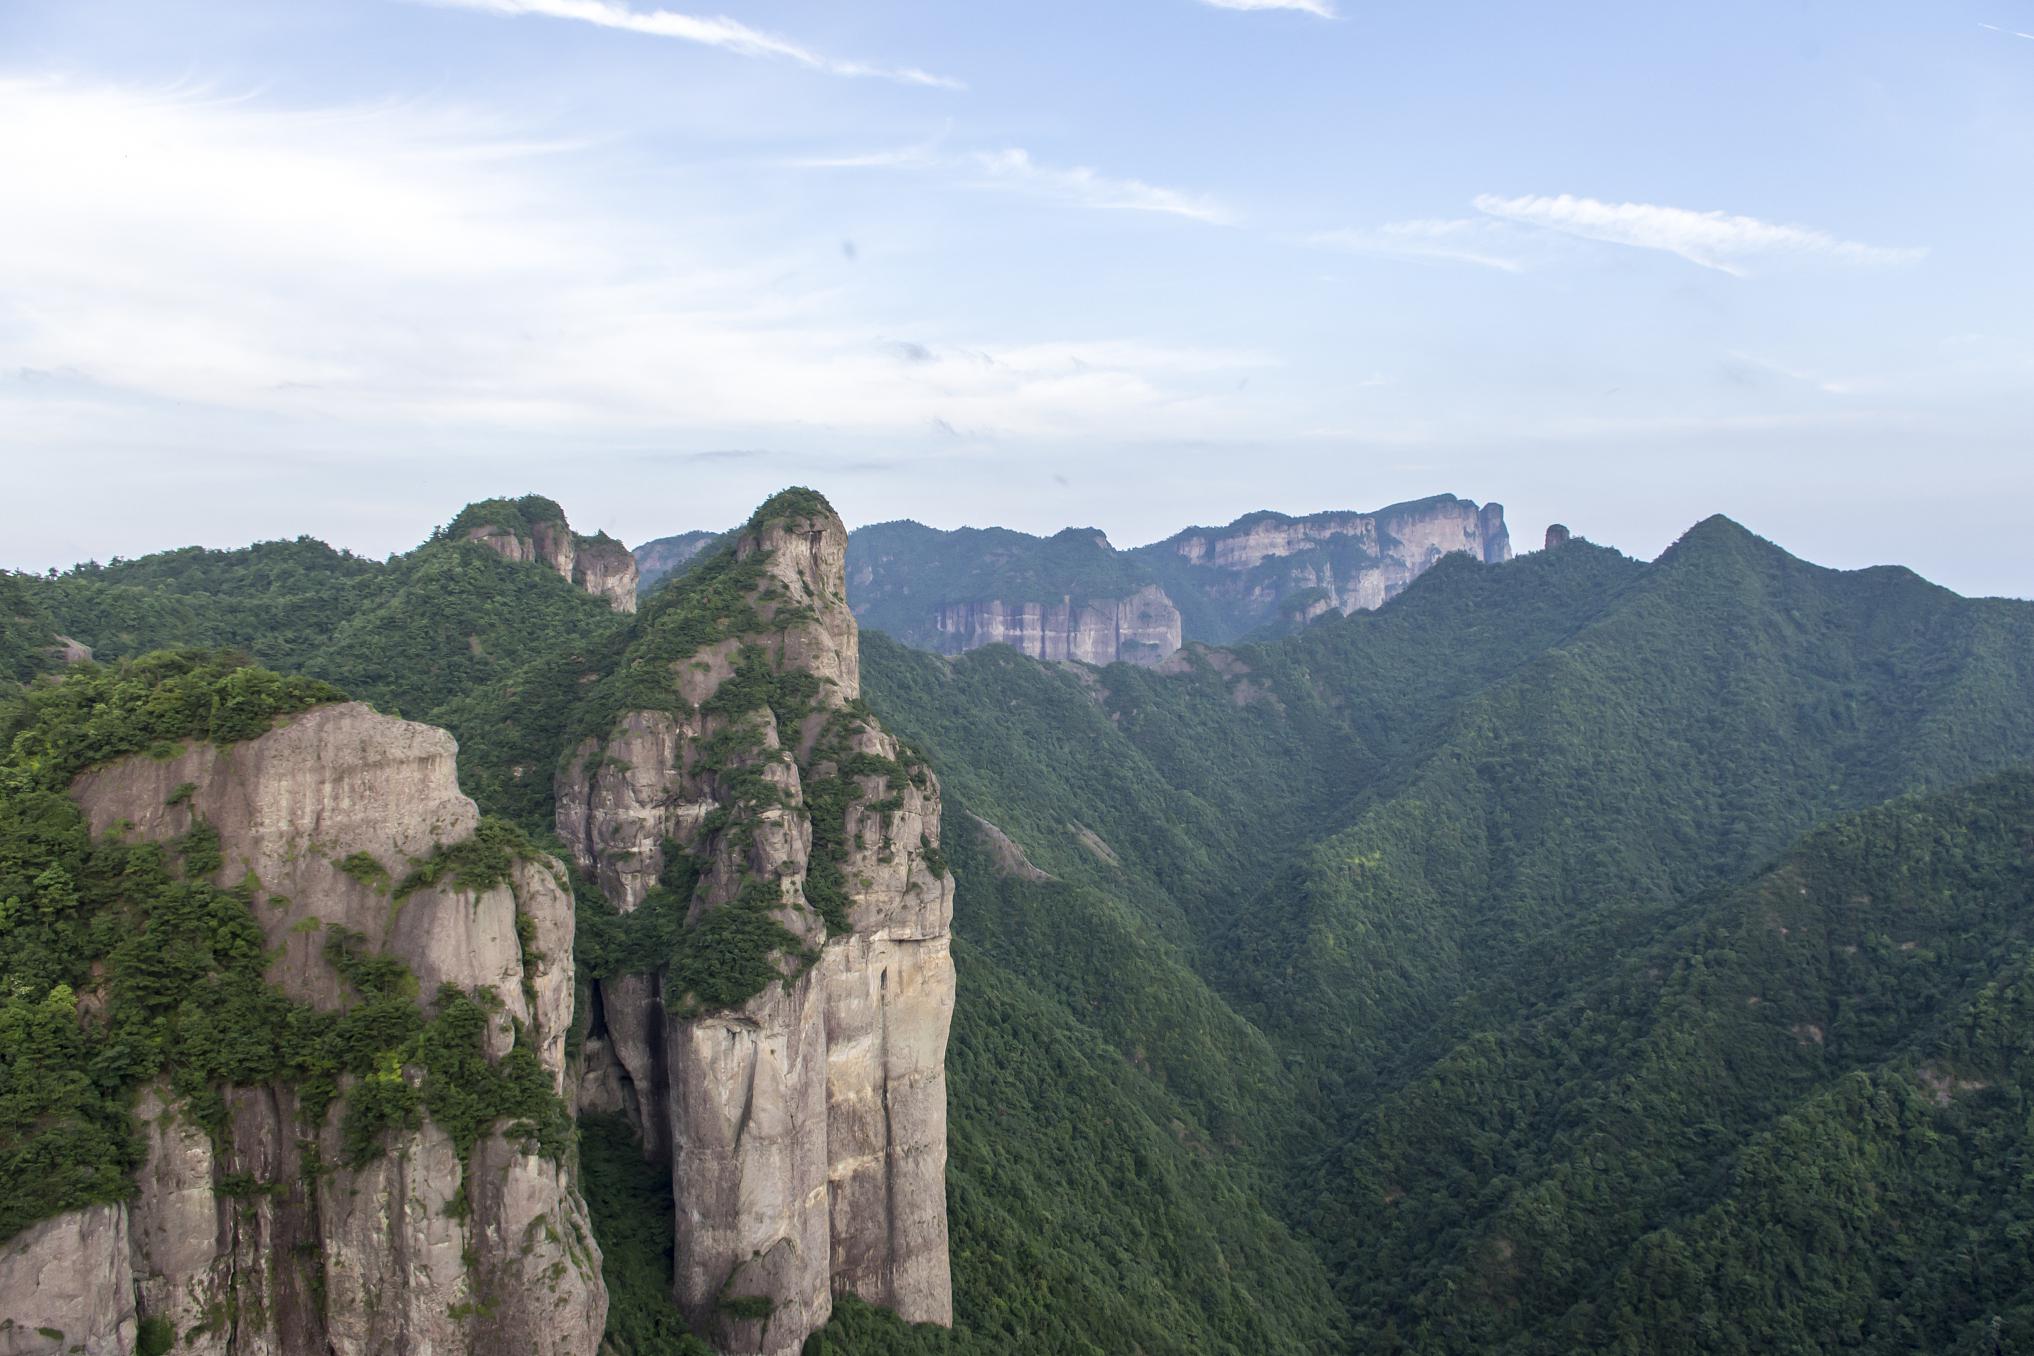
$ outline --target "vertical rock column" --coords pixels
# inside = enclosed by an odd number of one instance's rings
[[[718,577],[743,580],[744,601],[720,596],[684,629],[673,625],[685,595],[664,600],[626,666],[672,630],[703,637],[688,654],[657,653],[675,697],[668,710],[620,712],[608,733],[579,749],[560,782],[560,834],[619,910],[639,909],[668,868],[667,849],[686,854],[697,876],[681,906],[689,928],[723,908],[766,908],[791,939],[774,957],[778,978],[733,1006],[705,1005],[667,970],[654,976],[654,1000],[639,975],[600,980],[606,1031],[596,1034],[580,1100],[631,1111],[651,1155],[670,1159],[676,1207],[675,1297],[695,1328],[728,1353],[789,1356],[829,1317],[834,1293],[851,1292],[914,1321],[951,1322],[945,1193],[945,1050],[955,990],[948,940],[953,888],[939,853],[939,787],[859,705],[858,633],[845,601],[845,530],[831,511],[794,492],[759,509]],[[733,694],[770,684],[798,700],[738,701]],[[673,589],[715,587],[711,562]],[[740,616],[735,635],[708,625]]]

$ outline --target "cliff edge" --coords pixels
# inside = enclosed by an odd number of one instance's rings
[[[580,1108],[627,1115],[649,1155],[670,1164],[677,1210],[675,1295],[690,1324],[726,1353],[789,1356],[830,1316],[833,1293],[850,1292],[915,1322],[952,1322],[945,1205],[946,1115],[944,1057],[955,992],[948,937],[954,886],[940,851],[940,790],[929,768],[880,728],[860,700],[859,640],[845,594],[846,530],[823,498],[790,490],[765,504],[733,541],[651,599],[619,668],[600,679],[581,716],[585,732],[558,778],[558,833],[614,910],[588,959],[596,1004],[576,1089]]]

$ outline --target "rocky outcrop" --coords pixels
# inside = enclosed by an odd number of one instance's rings
[[[1046,539],[1000,529],[934,530],[909,521],[874,525],[855,533],[849,595],[859,618],[912,646],[950,654],[1003,642],[1041,659],[1158,664],[1187,640],[1223,645],[1266,627],[1291,630],[1326,614],[1379,608],[1444,555],[1462,551],[1487,564],[1509,560],[1512,552],[1501,506],[1442,496],[1366,513],[1325,513],[1299,518],[1268,512],[1248,515],[1222,528],[1194,528],[1147,546],[1119,552],[1095,529],[1068,529]]]
[[[602,534],[593,538],[578,538],[571,575],[572,581],[585,592],[606,599],[617,612],[632,613],[636,611],[638,571],[634,557],[621,542]]]
[[[178,1335],[176,1350],[232,1356],[379,1356],[506,1351],[593,1356],[605,1325],[606,1297],[584,1204],[559,1163],[535,1155],[497,1127],[463,1155],[433,1122],[393,1131],[379,1156],[350,1164],[340,1132],[348,1093],[313,1117],[290,1084],[227,1089],[223,1132],[209,1134],[165,1084],[144,1089],[135,1108],[146,1153],[133,1200],[58,1217],[10,1242],[0,1262],[0,1321],[79,1307],[51,1277],[89,1279],[87,1312],[43,1324],[126,1353],[144,1322]],[[291,999],[325,1010],[345,1006],[351,997],[323,953],[332,929],[351,929],[363,949],[401,961],[428,997],[443,983],[488,996],[487,1056],[504,1056],[522,1033],[560,1091],[573,1012],[572,901],[557,861],[518,860],[503,881],[467,891],[453,879],[397,895],[390,887],[419,861],[474,834],[479,816],[457,787],[451,736],[350,703],[311,709],[263,737],[225,747],[190,743],[170,757],[132,757],[83,774],[72,792],[94,831],[170,840],[202,821],[216,831],[223,860],[216,883],[247,889],[267,944],[267,978]]]
[[[1547,526],[1544,541],[1544,549],[1553,550],[1566,545],[1572,538],[1572,532],[1566,525],[1557,523]]]
[[[1054,877],[1033,864],[1020,846],[998,826],[978,815],[970,814],[971,818],[983,836],[991,859],[998,874],[1005,878],[1034,882],[1052,881]]]
[[[1298,519],[1269,513],[1252,514],[1222,529],[1191,529],[1146,550],[1175,591],[1185,583],[1255,625],[1284,614],[1302,621],[1330,610],[1346,613],[1380,607],[1443,556],[1460,550],[1488,564],[1510,560],[1512,553],[1502,507],[1445,496],[1366,513],[1326,513]],[[1225,640],[1234,637],[1210,634],[1206,639]]]
[[[90,1356],[130,1356],[138,1335],[127,1209],[123,1205],[101,1204],[43,1220],[0,1245],[0,1356],[46,1356],[75,1351]]]
[[[693,636],[696,649],[656,652],[654,629],[623,664],[657,663],[671,690],[658,709],[632,709],[575,752],[559,781],[559,835],[610,901],[634,921],[663,910],[682,920],[680,942],[731,917],[781,927],[760,982],[743,994],[706,994],[676,966],[599,977],[579,1103],[630,1115],[650,1155],[669,1161],[677,1204],[674,1294],[691,1323],[725,1352],[788,1356],[829,1316],[833,1293],[850,1292],[914,1321],[951,1322],[945,1195],[945,1050],[955,991],[948,936],[954,887],[941,857],[938,783],[859,706],[859,639],[844,593],[845,529],[818,497],[793,493],[768,504],[739,536],[733,553],[672,587],[714,591],[697,618],[663,613],[654,624]],[[691,593],[659,599],[683,610]]]
[[[1050,603],[993,601],[942,605],[935,622],[941,652],[959,653],[993,644],[1008,644],[1033,657],[1049,661],[1071,660],[1100,665],[1123,661],[1149,666],[1158,663],[1179,648],[1183,636],[1180,612],[1160,587],[1148,586],[1125,598],[1078,601],[1066,596]]]
[[[576,536],[555,503],[532,496],[520,501],[491,501],[468,508],[454,525],[464,540],[480,543],[511,561],[544,565],[589,594],[605,599],[617,612],[636,612],[637,568],[635,558],[622,543],[602,533],[592,537]]]

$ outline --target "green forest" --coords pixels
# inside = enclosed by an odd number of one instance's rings
[[[2011,1352],[2034,1341],[2034,603],[1960,598],[1898,567],[1836,573],[1712,517],[1649,563],[1580,540],[1494,566],[1449,556],[1385,607],[1228,650],[1193,646],[1168,671],[1041,664],[1000,646],[945,659],[865,628],[860,648],[867,709],[928,762],[945,792],[944,854],[957,880],[948,1186],[956,1329],[914,1328],[852,1300],[806,1346],[816,1356],[933,1353]],[[133,1163],[123,1100],[141,1077],[169,1069],[194,1089],[273,1072],[171,1001],[180,984],[254,1004],[231,891],[202,881],[203,841],[166,852],[92,842],[61,791],[77,769],[169,740],[239,738],[338,692],[455,732],[463,786],[515,841],[555,849],[551,777],[580,735],[617,710],[673,699],[655,665],[734,624],[741,565],[710,549],[628,619],[555,575],[442,533],[407,555],[370,562],[308,540],[170,553],[48,576],[0,576],[0,969],[3,1234],[64,1204],[119,1196]],[[441,1114],[511,1116],[578,1166],[605,1259],[616,1356],[702,1352],[667,1299],[673,1201],[615,1121],[565,1125],[508,1070],[479,1074],[452,1027],[435,1033],[398,982],[361,971],[358,1012],[383,1011],[371,1034],[310,1023],[267,1055],[314,1081],[404,1041],[442,1053]],[[90,1049],[66,999],[94,964],[121,966],[134,996]],[[600,966],[630,945],[582,894],[580,963]],[[175,931],[159,966],[122,940],[138,918]],[[99,663],[66,667],[60,636],[92,648]]]

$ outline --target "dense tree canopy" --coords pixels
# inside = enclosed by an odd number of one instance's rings
[[[1495,567],[1449,557],[1387,607],[1232,651],[1191,648],[1163,671],[1044,666],[997,647],[947,661],[864,632],[864,690],[874,714],[929,761],[946,789],[946,855],[958,877],[949,1190],[958,1330],[915,1330],[848,1300],[814,1352],[1072,1352],[2011,1350],[2034,1344],[2028,1186],[2034,999],[2034,729],[2034,605],[1959,599],[1901,570],[1821,571],[1716,518],[1649,565],[1579,541]],[[654,661],[728,614],[711,599],[740,592],[737,563],[709,553],[631,622],[547,572],[444,537],[384,564],[303,542],[152,557],[45,579],[12,577],[0,614],[14,682],[48,671],[57,632],[116,656],[163,643],[236,644],[275,667],[450,726],[461,738],[462,779],[488,811],[548,833],[551,771],[586,718],[662,692]],[[153,737],[107,670],[1,706],[21,783],[8,805],[12,1088],[0,1113],[93,1148],[70,1177],[32,1161],[8,1169],[72,1200],[121,1191],[120,1087],[54,999],[70,973],[50,929],[107,927],[106,870],[48,792],[57,771]],[[665,1297],[671,1203],[610,1124],[584,1129],[586,1188],[607,1257],[618,1353],[693,1350]],[[208,686],[200,735],[319,688]],[[582,959],[626,948],[586,906]],[[190,893],[165,857],[161,889]]]

